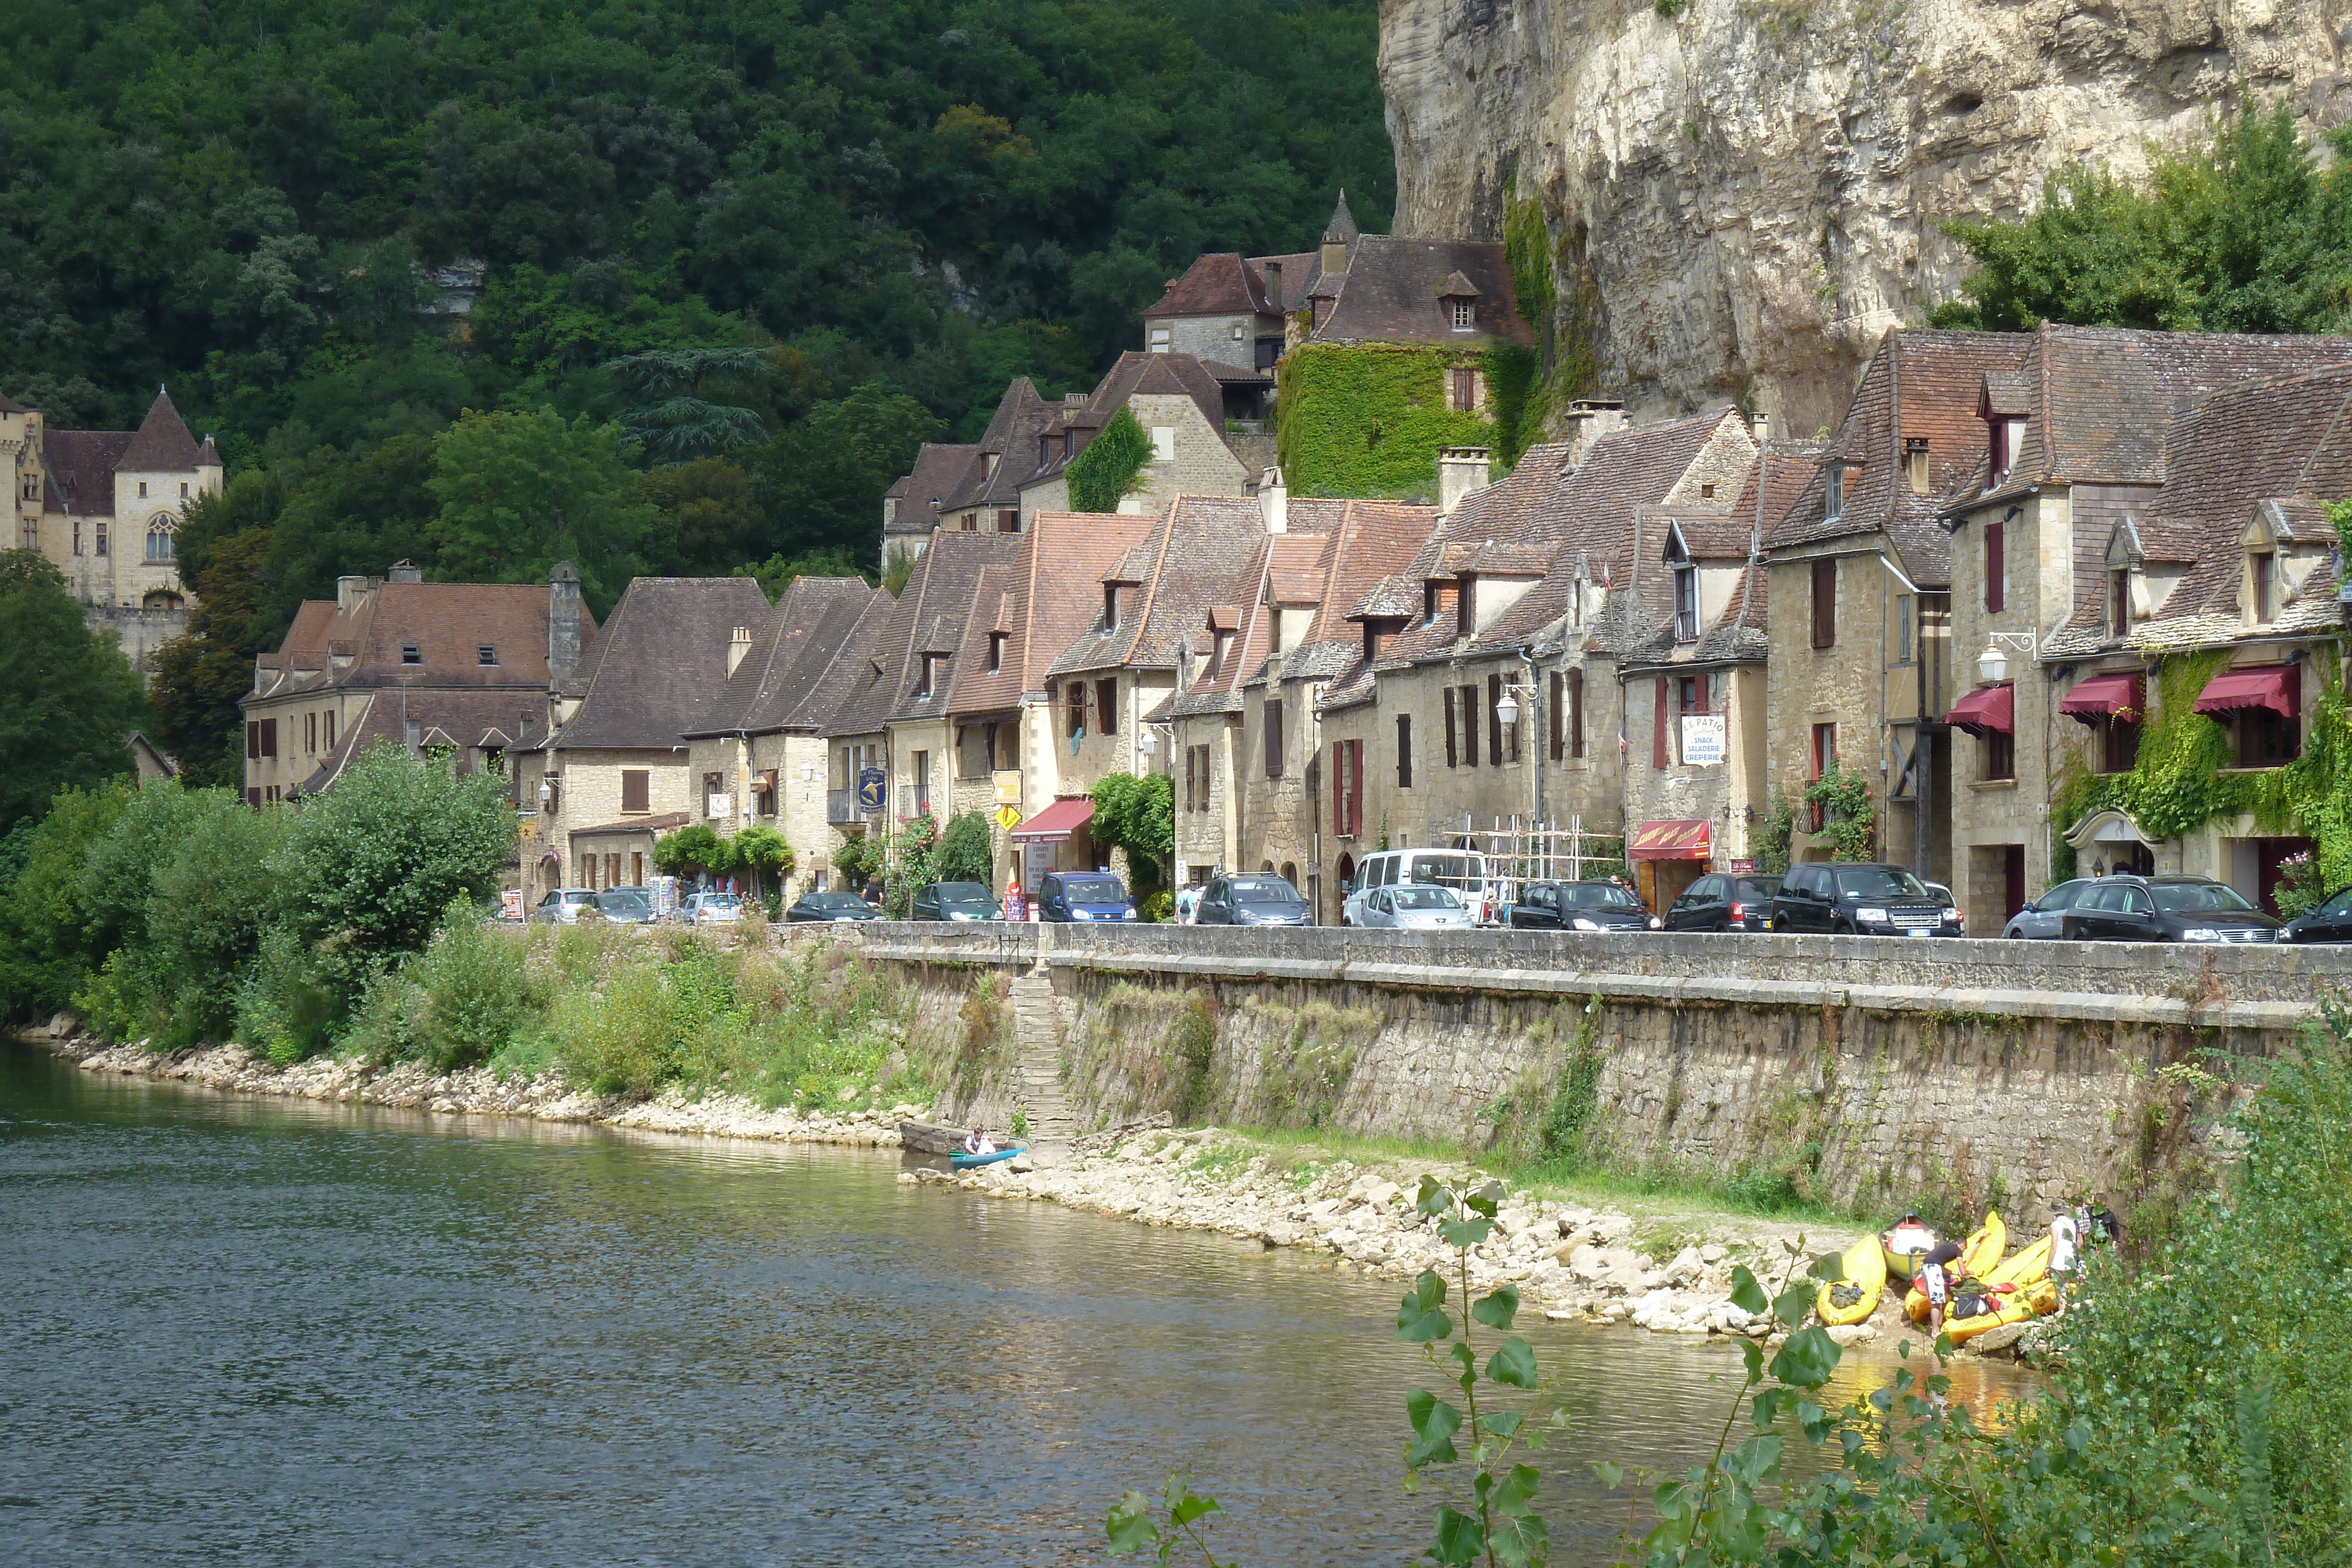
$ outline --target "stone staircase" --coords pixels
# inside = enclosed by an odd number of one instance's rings
[[[1050,980],[1040,973],[1015,977],[1011,985],[1018,1067],[1013,1089],[1013,1101],[1026,1111],[1030,1147],[1039,1155],[1067,1152],[1077,1133],[1060,1080],[1062,1026],[1058,1006]]]

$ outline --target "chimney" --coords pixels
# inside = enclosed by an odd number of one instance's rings
[[[727,653],[727,674],[731,677],[749,651],[751,643],[751,633],[749,627],[739,625],[732,628]]]
[[[1767,440],[1769,420],[1769,414],[1759,412],[1753,414],[1750,421],[1753,438],[1760,447]]]
[[[339,612],[346,613],[353,612],[364,605],[369,596],[371,580],[364,575],[342,575],[337,579],[337,603]]]
[[[1613,399],[1583,399],[1573,402],[1564,421],[1564,434],[1570,449],[1570,467],[1579,467],[1587,460],[1593,446],[1604,438],[1627,427],[1622,401]]]
[[[1345,240],[1327,232],[1319,246],[1319,266],[1320,275],[1327,277],[1343,277],[1347,271],[1349,246]]]
[[[1263,473],[1257,493],[1266,533],[1271,536],[1286,534],[1286,486],[1280,466],[1270,466]]]
[[[1441,516],[1451,517],[1467,497],[1488,486],[1492,452],[1485,447],[1441,447],[1438,460],[1439,509]]]
[[[560,561],[551,570],[548,632],[548,662],[551,686],[560,688],[568,685],[575,674],[582,653],[582,603],[579,573],[572,562]]]
[[[405,559],[394,563],[388,569],[386,581],[393,583],[421,583],[421,569]]]
[[[1264,266],[1265,290],[1269,309],[1278,314],[1284,312],[1283,267],[1279,261],[1269,261]]]

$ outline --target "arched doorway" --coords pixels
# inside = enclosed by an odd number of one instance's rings
[[[562,862],[552,850],[542,853],[538,865],[538,879],[539,892],[541,896],[557,890],[561,886]]]
[[[1295,888],[1298,887],[1298,879],[1295,862],[1283,862],[1280,874]]]

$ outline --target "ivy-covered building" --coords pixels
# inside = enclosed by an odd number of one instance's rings
[[[1986,372],[1978,390],[1979,448],[1973,478],[1944,514],[1951,532],[1954,769],[1952,820],[1956,883],[1975,930],[1995,932],[2028,895],[2066,876],[2129,870],[2203,873],[2272,905],[2284,863],[2315,849],[2330,889],[2352,880],[2342,757],[2338,540],[2327,507],[2352,492],[2352,339],[2158,333],[2043,326],[2013,370]]]

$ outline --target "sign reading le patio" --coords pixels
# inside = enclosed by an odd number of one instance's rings
[[[1720,765],[1724,760],[1727,719],[1723,714],[1682,716],[1680,722],[1682,728],[1682,760],[1685,765],[1697,766]]]

